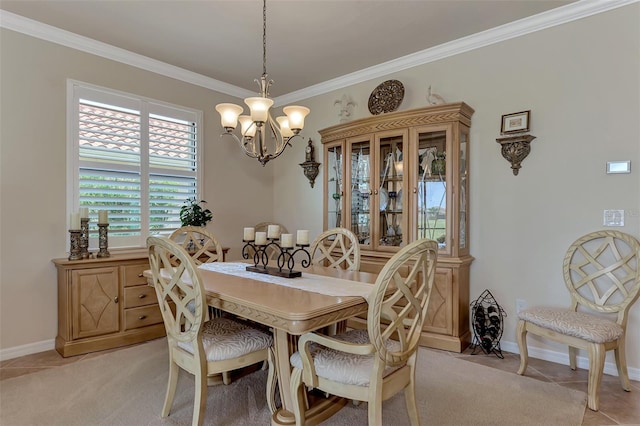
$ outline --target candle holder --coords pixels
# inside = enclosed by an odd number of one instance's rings
[[[251,258],[250,249],[253,250],[253,266],[247,266],[245,270],[249,271],[288,278],[293,278],[300,277],[303,273],[294,270],[295,264],[295,255],[301,252],[306,254],[306,257],[301,260],[300,265],[304,268],[310,267],[311,261],[311,257],[306,248],[310,244],[295,244],[299,248],[289,247],[282,247],[278,244],[279,238],[268,238],[269,242],[261,245],[255,244],[255,240],[243,240],[245,244],[242,250],[243,259],[247,259]],[[271,248],[279,254],[277,258],[277,267],[268,266],[269,257],[267,253],[267,248]]]
[[[80,244],[79,242],[80,250],[80,254],[83,260],[91,257],[91,253],[88,251],[89,243],[89,218],[81,218],[81,225]]]
[[[70,236],[70,253],[69,260],[81,260],[82,258],[80,244],[81,234],[82,230],[69,230]]]
[[[99,231],[99,251],[96,256],[99,258],[110,257],[110,253],[108,251],[108,229],[109,223],[98,223]]]

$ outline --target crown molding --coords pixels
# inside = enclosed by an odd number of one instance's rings
[[[241,98],[253,96],[254,92],[178,67],[98,41],[5,11],[0,9],[0,27],[5,28],[47,41],[88,53],[172,78],[236,97]]]
[[[280,96],[274,100],[279,104],[285,104],[316,96],[366,81],[386,76],[390,74],[487,46],[580,19],[638,2],[639,0],[581,0],[576,2],[545,12],[446,43],[361,70],[296,91]]]
[[[513,22],[386,62],[280,96],[274,99],[275,105],[282,105],[320,95],[359,83],[388,75],[397,72],[521,36],[639,2],[640,0],[581,0],[561,7]],[[0,9],[0,27],[5,28],[41,39],[119,62],[239,98],[253,96],[254,92],[153,59],[48,25],[8,12]]]

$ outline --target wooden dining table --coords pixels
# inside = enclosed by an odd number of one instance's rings
[[[272,417],[272,424],[277,425],[295,424],[290,388],[292,368],[289,359],[291,354],[297,350],[297,337],[305,333],[322,329],[350,318],[367,312],[368,305],[364,297],[360,296],[329,295],[303,289],[263,281],[259,274],[253,274],[253,278],[244,273],[240,276],[199,268],[208,305],[267,326],[273,330],[277,375],[282,406]],[[349,271],[313,265],[302,270],[304,280],[313,280],[314,276],[336,278],[342,287],[347,288],[350,284],[362,291],[363,283],[372,286],[378,275],[365,272]],[[333,396],[309,400],[314,403],[306,412],[307,421],[314,424],[331,416],[346,404],[346,400]],[[292,278],[291,285],[295,285],[297,278]]]

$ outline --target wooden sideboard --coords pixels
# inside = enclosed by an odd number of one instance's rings
[[[56,350],[65,357],[133,344],[165,336],[165,330],[154,289],[148,285],[141,272],[150,268],[146,252],[133,254],[117,254],[107,258],[100,258],[71,261],[67,259],[53,259],[57,269],[58,293],[58,333],[55,344]]]

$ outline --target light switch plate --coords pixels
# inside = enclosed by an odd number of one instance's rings
[[[603,225],[606,226],[615,227],[620,226],[624,226],[624,210],[604,210],[604,221]]]

